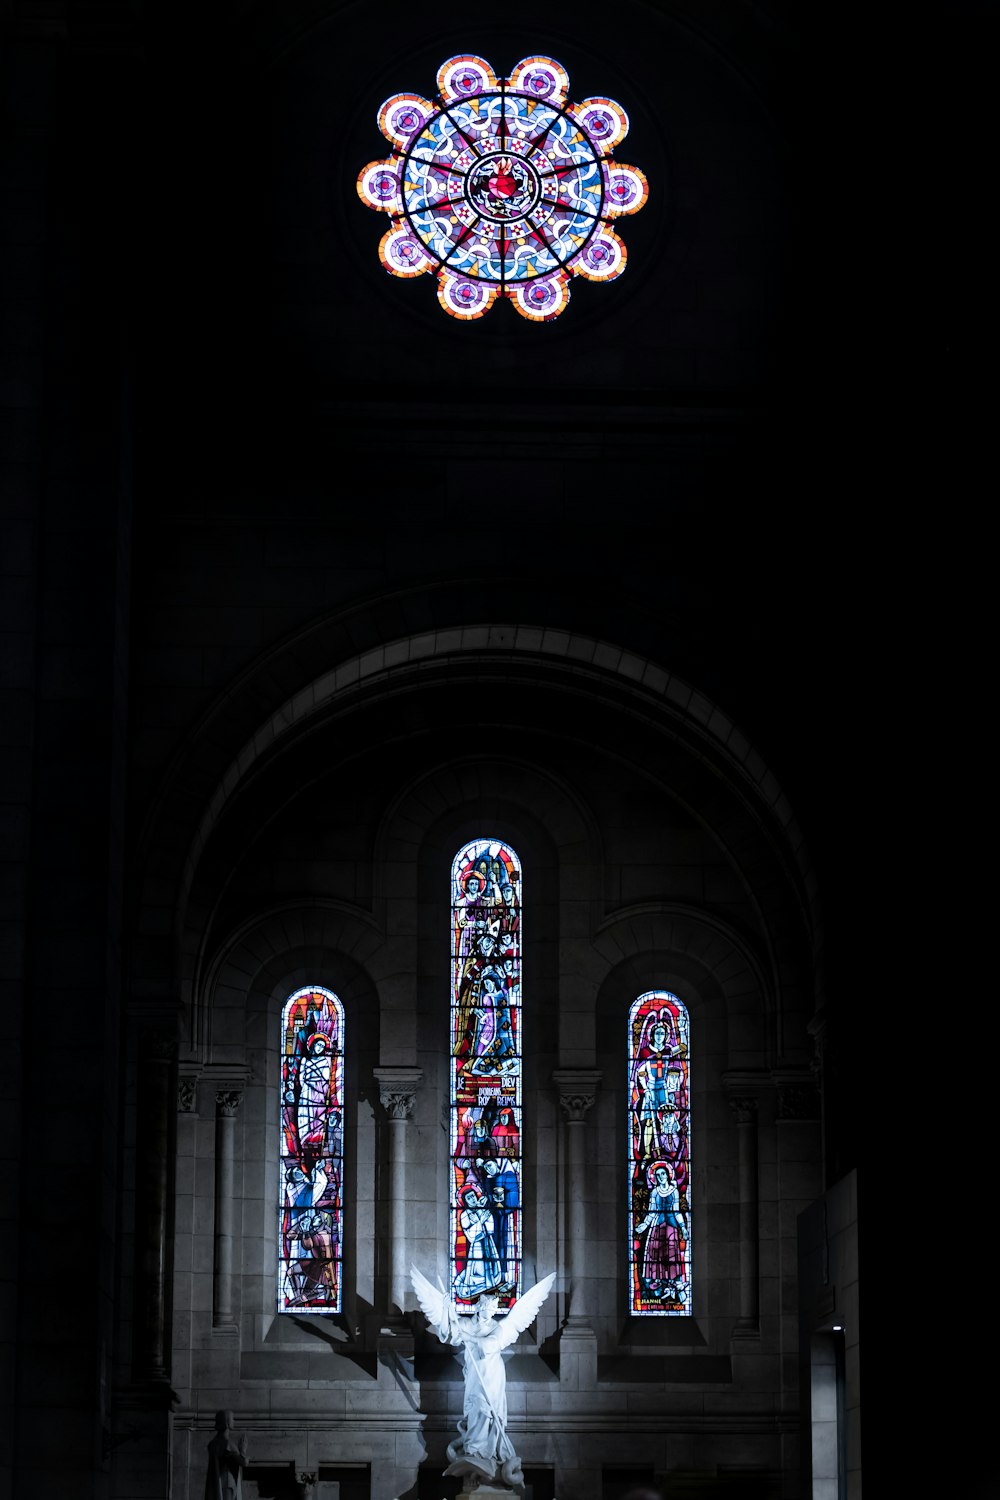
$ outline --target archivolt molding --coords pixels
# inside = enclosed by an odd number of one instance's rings
[[[371,914],[343,902],[320,898],[305,898],[300,901],[286,901],[255,913],[230,933],[217,951],[206,959],[191,994],[190,1037],[191,1056],[203,1062],[212,1056],[212,1008],[216,996],[229,996],[236,1004],[245,1004],[247,995],[265,990],[282,998],[301,983],[329,983],[331,962],[347,960],[356,984],[377,994],[377,966],[382,948],[382,931]],[[352,986],[342,975],[334,987],[342,999],[349,998]]]
[[[600,831],[592,814],[557,776],[533,763],[507,755],[475,754],[438,767],[403,787],[387,808],[375,840],[374,855],[376,874],[396,860],[412,868],[413,896],[417,897],[418,861],[441,837],[442,819],[454,824],[441,847],[442,854],[450,864],[456,841],[491,832],[510,837],[520,851],[525,835],[514,827],[522,817],[526,823],[543,831],[560,868],[574,850],[584,847],[593,866],[600,866],[603,851]],[[498,778],[507,770],[515,772],[516,786],[514,792]],[[497,808],[504,827],[494,829]],[[474,817],[462,816],[474,809]]]
[[[714,975],[727,996],[756,992],[768,1009],[774,1008],[775,998],[767,977],[768,967],[746,937],[718,915],[685,903],[664,902],[638,904],[617,909],[602,922],[596,932],[594,946],[611,964],[653,950],[667,950],[694,958]]]
[[[213,826],[261,757],[273,751],[339,699],[436,660],[444,665],[450,659],[467,664],[479,656],[530,656],[560,661],[568,673],[598,680],[608,676],[621,680],[642,697],[652,700],[721,758],[737,783],[743,783],[756,801],[765,805],[785,831],[791,848],[800,850],[803,841],[790,805],[777,780],[750,743],[718,705],[689,684],[656,663],[608,642],[553,628],[510,624],[459,627],[428,632],[375,647],[340,664],[285,700],[254,732],[227,766],[210,797],[186,859],[185,888]]]
[[[221,721],[218,707],[190,740],[186,761],[177,765],[146,838],[142,910],[153,914],[151,931],[162,932],[164,894],[173,889],[172,913],[185,972],[178,975],[188,1002],[198,977],[195,951],[186,906],[199,861],[213,829],[257,771],[334,711],[345,711],[384,690],[411,690],[432,672],[468,672],[507,661],[530,674],[532,661],[549,673],[556,668],[564,682],[596,696],[625,689],[637,712],[706,764],[739,799],[798,881],[805,921],[816,939],[815,882],[792,809],[775,777],[748,739],[716,704],[685,681],[656,662],[614,644],[571,631],[542,626],[487,624],[439,629],[402,637],[351,656],[291,695],[262,721],[220,773]],[[564,807],[569,821],[586,820],[578,807],[573,814],[564,788]],[[193,826],[188,810],[200,806],[202,811],[189,839],[183,831]],[[261,689],[258,683],[251,692],[259,702]],[[281,680],[275,664],[270,680]],[[213,787],[207,797],[195,788]]]
[[[706,1017],[725,1018],[728,1051],[722,1066],[734,1066],[728,1052],[740,1053],[742,1067],[750,1066],[739,1043],[748,1017],[755,1017],[750,1031],[759,1039],[757,1066],[763,1068],[781,1052],[781,1011],[784,998],[768,980],[768,968],[740,933],[719,917],[676,903],[644,904],[617,910],[601,926],[593,944],[606,969],[597,986],[598,1044],[614,1051],[627,1006],[642,992],[665,988],[678,994],[692,1013],[692,1023],[703,1027]],[[699,1087],[704,1087],[706,1074],[702,1073]]]

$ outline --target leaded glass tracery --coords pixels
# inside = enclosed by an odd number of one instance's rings
[[[412,92],[393,95],[378,110],[378,126],[393,148],[391,157],[368,164],[358,176],[357,193],[368,207],[387,212],[392,222],[378,249],[387,272],[405,279],[436,271],[440,304],[450,315],[465,320],[481,318],[501,295],[528,321],[551,321],[568,305],[572,276],[611,281],[626,269],[626,247],[612,226],[613,219],[640,211],[648,195],[648,183],[639,169],[613,161],[612,153],[629,131],[628,115],[617,101],[597,96],[576,104],[568,101],[569,77],[562,65],[548,56],[529,56],[517,64],[508,79],[499,79],[485,58],[459,54],[440,67],[436,103]]]
[[[342,1002],[331,990],[311,985],[292,994],[283,1007],[281,1025],[281,1199],[279,1217],[278,1311],[305,1314],[340,1312],[342,1303],[344,1058],[344,1012]]]
[[[628,1083],[630,1312],[641,1315],[689,1315],[691,1311],[690,1082],[689,1016],[683,1002],[668,991],[660,990],[643,993],[631,1007],[628,1026]]]
[[[507,1310],[519,1295],[521,1263],[521,866],[513,850],[502,841],[480,838],[465,845],[454,858],[451,874],[451,1287],[458,1312],[473,1312],[479,1295],[492,1291],[498,1295],[501,1312]]]

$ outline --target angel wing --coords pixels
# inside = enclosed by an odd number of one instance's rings
[[[428,1321],[443,1341],[447,1341],[447,1333],[449,1329],[449,1302],[445,1292],[437,1288],[411,1263],[410,1268],[410,1277],[413,1288],[421,1307]]]
[[[496,1329],[490,1340],[491,1347],[500,1350],[514,1343],[519,1334],[531,1324],[545,1301],[555,1279],[555,1273],[550,1273],[521,1296],[513,1305],[501,1324]]]

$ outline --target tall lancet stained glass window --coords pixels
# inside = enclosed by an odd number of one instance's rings
[[[667,991],[657,990],[642,994],[631,1007],[628,1026],[629,1256],[630,1281],[629,1304],[632,1315],[681,1316],[691,1314],[690,1109],[689,1017],[683,1002]]]
[[[567,308],[572,278],[609,282],[624,272],[628,252],[614,225],[621,217],[641,210],[649,187],[641,170],[614,160],[612,153],[628,134],[629,118],[619,102],[602,96],[571,102],[566,68],[549,56],[524,57],[506,78],[498,77],[487,59],[465,53],[448,59],[437,72],[438,93],[434,101],[412,92],[394,94],[378,109],[378,127],[393,149],[390,156],[367,164],[357,179],[357,191],[365,205],[388,214],[391,222],[378,247],[382,264],[393,277],[412,278],[434,271],[439,303],[453,318],[480,319],[499,297],[509,299],[518,313],[532,323],[551,321]]]
[[[454,858],[451,874],[451,1287],[457,1311],[473,1313],[478,1297],[489,1291],[498,1294],[501,1311],[507,1311],[519,1294],[522,1249],[521,1194],[521,866],[512,848],[503,842],[482,837],[465,845]]]
[[[281,1190],[278,1257],[278,1311],[309,1315],[340,1312],[342,1301],[344,1058],[344,1012],[342,1002],[331,990],[312,985],[292,993],[283,1007],[281,1022]]]

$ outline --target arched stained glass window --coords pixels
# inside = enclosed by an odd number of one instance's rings
[[[457,1311],[473,1312],[479,1295],[496,1292],[502,1312],[508,1309],[519,1294],[521,1259],[521,868],[515,852],[502,841],[480,838],[465,845],[454,858],[451,874],[451,1286]]]
[[[643,993],[630,1008],[628,1035],[629,1247],[631,1313],[641,1315],[679,1316],[691,1314],[691,1266],[689,1017],[683,1002],[667,991],[659,990]]]
[[[281,1194],[279,1219],[278,1311],[311,1314],[339,1312],[342,1304],[343,1174],[343,1099],[344,1014],[342,1002],[333,992],[316,985],[293,992],[283,1007],[281,1023]]]

